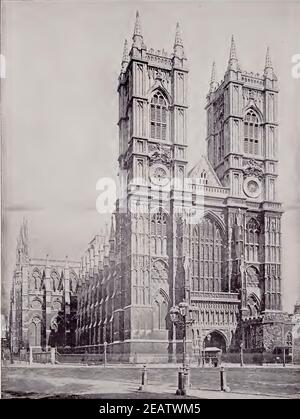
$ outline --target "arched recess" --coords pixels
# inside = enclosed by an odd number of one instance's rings
[[[32,292],[33,290],[37,291],[40,291],[42,287],[42,276],[40,271],[38,268],[34,268],[29,282],[29,288]]]
[[[224,232],[220,220],[214,215],[207,213],[199,224],[193,228],[192,233],[192,288],[196,291],[202,291],[219,292],[225,289],[225,285],[222,280],[224,277],[223,255],[224,247]]]
[[[259,277],[259,273],[257,268],[253,266],[249,266],[246,271],[246,284],[247,288],[259,288],[260,284]]]
[[[286,335],[286,338],[285,343],[288,347],[292,347],[293,345],[293,339],[292,332],[289,331]]]
[[[160,289],[155,295],[153,299],[153,305],[152,303],[153,311],[153,330],[166,330],[167,328],[167,319],[169,308],[170,302],[169,298],[165,292],[164,290]]]
[[[251,317],[257,317],[260,315],[261,307],[260,301],[256,294],[255,293],[251,293],[247,299],[247,304],[248,316]]]
[[[167,232],[168,214],[160,208],[156,212],[151,215],[151,251],[152,255],[167,256]]]
[[[59,275],[57,271],[58,270],[53,269],[50,274],[50,286],[51,288],[54,292],[59,291],[60,280]]]
[[[157,140],[167,141],[168,139],[169,113],[168,108],[169,106],[168,101],[165,95],[161,89],[156,89],[152,94],[150,100],[150,113],[149,117],[150,125],[150,138]]]
[[[28,330],[28,341],[30,346],[41,346],[42,328],[42,322],[40,317],[38,316],[34,316],[31,320]]]
[[[244,117],[244,153],[252,155],[260,155],[262,152],[262,130],[261,126],[262,120],[262,116],[259,110],[250,106],[245,112]]]
[[[70,273],[70,277],[69,275],[70,281],[70,291],[75,294],[77,291],[78,281],[78,277],[74,270],[71,270]]]
[[[216,347],[222,350],[222,352],[226,352],[228,346],[227,343],[227,339],[225,335],[220,331],[219,330],[215,330],[206,335],[206,336],[204,340],[204,348],[215,347]]]
[[[260,238],[260,234],[261,230],[259,222],[256,219],[252,218],[247,222],[246,227],[246,260],[250,261],[251,262],[258,262],[259,260],[259,252]]]

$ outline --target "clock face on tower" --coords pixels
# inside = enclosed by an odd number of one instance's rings
[[[244,191],[246,195],[252,198],[257,198],[261,193],[261,182],[255,177],[247,177],[244,182]]]
[[[153,184],[162,186],[166,185],[169,181],[169,171],[165,166],[161,165],[153,165],[151,168],[150,175],[150,179]]]

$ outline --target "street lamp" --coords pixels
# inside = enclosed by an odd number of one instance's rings
[[[178,387],[177,394],[185,395],[186,393],[185,387],[190,383],[189,375],[189,371],[187,363],[186,337],[187,335],[187,327],[191,325],[195,322],[198,309],[195,305],[190,305],[184,300],[177,305],[179,306],[173,306],[170,310],[170,318],[173,324],[177,327],[183,327],[183,373],[185,377],[185,380],[182,380],[182,371],[179,371],[178,383]]]

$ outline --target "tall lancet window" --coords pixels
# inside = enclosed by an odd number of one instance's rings
[[[258,262],[259,256],[259,242],[260,226],[258,222],[254,219],[252,217],[247,224],[246,229],[246,257],[248,261],[254,262]]]
[[[152,254],[163,256],[167,256],[167,217],[165,213],[160,210],[152,216],[151,223],[151,248]]]
[[[161,140],[166,140],[167,136],[167,103],[164,97],[160,92],[156,92],[153,96],[151,100],[150,111],[150,137],[154,139]]]
[[[260,155],[260,124],[259,119],[256,113],[253,110],[249,110],[245,116],[244,121],[244,152],[247,154],[256,155]]]

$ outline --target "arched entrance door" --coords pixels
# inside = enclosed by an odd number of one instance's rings
[[[216,347],[222,350],[223,353],[226,352],[226,342],[225,338],[222,333],[221,333],[217,331],[213,331],[212,333],[208,334],[205,338],[204,342],[204,346],[205,348],[212,347]]]

